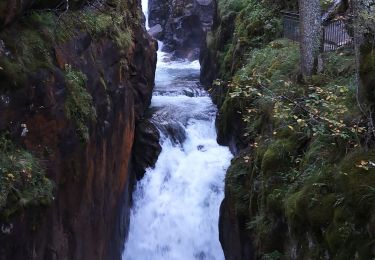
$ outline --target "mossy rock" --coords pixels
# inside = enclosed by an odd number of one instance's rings
[[[268,147],[266,151],[263,156],[262,162],[261,169],[265,176],[270,176],[281,172],[288,169],[293,163],[292,159],[293,155],[297,154],[301,144],[298,135],[293,135],[288,138],[276,140],[271,143]]]
[[[301,228],[306,225],[305,224],[307,220],[305,218],[305,208],[303,196],[305,195],[303,190],[288,195],[285,199],[285,214],[287,218],[288,222],[291,227],[293,232],[296,233],[300,233],[304,231]]]
[[[369,237],[367,237],[355,230],[352,223],[346,222],[345,224],[338,226],[333,225],[329,227],[325,233],[324,237],[328,247],[331,259],[343,260],[360,259],[374,259],[375,255],[373,250],[375,245],[375,241]]]
[[[303,168],[311,167],[313,165],[318,165],[330,163],[333,163],[341,159],[346,150],[344,148],[342,151],[338,150],[338,146],[336,145],[336,141],[335,137],[327,136],[319,136],[314,138],[310,141],[309,145],[304,155],[302,163]]]
[[[28,207],[43,206],[48,205],[52,202],[53,198],[52,192],[53,186],[52,182],[46,177],[45,170],[41,164],[39,159],[26,150],[15,146],[15,145],[7,135],[0,133],[0,220],[7,220],[17,213]]]
[[[373,105],[375,102],[375,67],[375,51],[370,43],[369,45],[364,45],[361,49],[361,57],[362,57],[360,65],[360,71],[359,71],[361,83],[363,88],[363,94]]]
[[[323,227],[328,225],[332,220],[333,216],[333,206],[336,201],[335,194],[332,193],[322,196],[323,195],[315,196],[316,192],[312,187],[308,187],[287,197],[286,202],[286,214],[289,222],[292,227],[296,231],[301,228],[305,230],[307,225],[314,229],[317,228],[319,229]]]
[[[14,31],[10,30],[3,31],[0,36],[4,41],[7,47],[9,47],[11,55],[2,55],[0,58],[0,81],[4,87],[17,87],[24,86],[28,78],[34,73],[41,69],[52,69],[52,52],[51,43],[40,31],[33,29],[26,28],[18,31],[16,37]]]
[[[226,196],[234,198],[236,211],[237,215],[243,217],[247,217],[249,213],[250,201],[249,202],[251,190],[253,189],[252,182],[250,182],[252,170],[252,165],[251,154],[248,152],[243,152],[237,156],[233,159],[230,167],[228,168],[225,180],[226,190]]]
[[[369,211],[369,208],[375,208],[375,169],[372,165],[375,160],[375,151],[370,151],[368,152],[365,151],[361,152],[355,152],[345,157],[340,164],[340,171],[335,175],[335,179],[338,190],[342,192],[345,196],[347,203],[355,208],[357,213],[361,215],[368,215]]]
[[[334,209],[334,213],[333,220],[329,227],[327,229],[325,233],[325,240],[329,249],[331,253],[335,255],[338,251],[342,249],[346,242],[352,235],[353,230],[352,229],[351,223],[353,223],[353,215],[348,208],[344,206],[341,206]]]
[[[306,210],[307,217],[311,226],[315,228],[320,228],[326,226],[332,221],[333,215],[333,211],[334,205],[336,201],[336,197],[335,194],[331,193],[323,196],[318,196],[314,199],[316,200],[313,206],[311,206],[307,207],[307,212]]]
[[[335,77],[342,76],[347,77],[348,75],[352,75],[355,73],[356,69],[355,58],[354,53],[347,53],[340,51],[336,51],[338,52],[333,52],[325,53],[323,59],[324,57],[324,74],[331,77]]]
[[[334,205],[337,201],[337,197],[332,186],[333,177],[332,179],[332,169],[326,166],[322,168],[316,168],[314,172],[310,172],[309,175],[305,176],[304,182],[301,186],[301,188],[287,194],[284,200],[285,212],[288,221],[293,228],[298,233],[298,229],[306,225],[310,227],[314,230],[327,226],[333,221],[334,215]]]

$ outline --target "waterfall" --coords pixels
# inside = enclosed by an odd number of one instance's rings
[[[142,0],[141,5],[142,3],[142,12],[144,13],[146,21],[145,19],[145,26],[147,30],[149,29],[148,18],[148,1],[150,0]]]
[[[219,210],[220,204],[224,196],[224,179],[226,170],[230,163],[232,156],[228,148],[217,144],[216,139],[215,119],[217,110],[206,91],[199,84],[200,65],[198,61],[171,61],[169,55],[158,50],[158,60],[156,72],[155,87],[151,105],[152,121],[160,131],[162,150],[154,169],[147,169],[145,176],[137,185],[133,194],[133,206],[131,210],[129,233],[123,254],[123,260],[188,260],[192,259],[207,260],[223,260],[224,256],[219,240],[218,228]]]

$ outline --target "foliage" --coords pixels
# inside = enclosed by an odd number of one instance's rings
[[[18,41],[14,41],[15,36],[12,32],[8,31],[3,32],[1,36],[5,42],[14,42],[10,47],[12,55],[2,55],[0,58],[0,81],[6,86],[20,86],[24,84],[28,74],[34,73],[40,69],[49,69],[52,65],[52,53],[50,44],[41,31],[35,30],[31,28],[26,28],[19,31],[17,37]]]
[[[77,133],[82,142],[86,142],[89,137],[89,130],[87,124],[90,122],[96,122],[96,111],[93,105],[93,101],[91,96],[88,92],[86,88],[86,83],[87,79],[86,75],[79,71],[73,69],[70,65],[65,65],[65,76],[67,87],[67,94],[65,104],[65,112],[68,118],[72,120],[75,124]]]
[[[41,70],[54,70],[54,55],[53,48],[58,45],[86,33],[95,39],[105,36],[111,39],[119,47],[120,51],[126,51],[133,40],[132,30],[131,26],[135,24],[139,24],[141,17],[137,15],[130,14],[127,8],[128,4],[126,1],[119,1],[114,6],[104,10],[94,10],[91,8],[87,8],[80,10],[70,10],[58,15],[50,10],[34,11],[25,15],[11,27],[1,31],[0,36],[5,45],[6,55],[0,55],[0,81],[4,87],[10,88],[15,87],[21,87],[25,85],[27,78]]]
[[[356,30],[363,34],[373,35],[375,32],[374,26],[375,24],[375,15],[371,7],[367,7],[363,6],[358,8],[360,8],[360,9],[356,23]],[[361,1],[357,1],[360,2],[356,4],[360,5]]]
[[[300,249],[299,254],[316,259],[323,257],[327,250],[332,258],[344,255],[350,258],[357,254],[364,258],[371,258],[372,233],[365,229],[371,218],[371,214],[374,210],[374,191],[375,179],[373,163],[375,159],[371,151],[364,151],[362,147],[367,137],[367,125],[356,105],[354,76],[355,70],[353,54],[344,52],[324,54],[325,70],[304,83],[298,81],[299,50],[298,45],[287,40],[275,40],[263,48],[251,50],[244,66],[235,73],[230,82],[217,80],[214,84],[227,86],[227,95],[221,108],[234,114],[241,113],[243,120],[247,126],[244,132],[251,149],[240,155],[233,162],[227,173],[226,180],[227,194],[235,203],[234,208],[239,219],[246,219],[246,227],[252,235],[258,256],[272,257],[274,252],[280,252],[280,256],[275,253],[276,260],[285,252],[275,246],[290,236],[286,233],[280,233],[277,223],[281,221],[290,228],[290,234],[297,242]],[[346,212],[338,222],[339,210]],[[226,124],[218,124],[219,132],[223,131],[220,127]]]
[[[222,22],[215,32],[216,36],[216,40],[225,41],[225,43],[219,42],[220,45],[225,47],[218,50],[219,72],[221,78],[228,79],[232,73],[241,67],[244,63],[248,54],[252,49],[261,47],[277,37],[281,31],[281,26],[279,9],[279,5],[274,3],[272,4],[265,1],[245,0],[234,0],[230,1],[219,1],[219,9],[222,14]],[[212,39],[208,38],[210,40],[209,45],[219,47],[213,43]],[[234,33],[230,31],[232,27],[234,28]]]
[[[133,40],[133,37],[132,32],[129,28],[121,29],[118,28],[116,29],[114,38],[116,45],[122,49],[120,50],[127,50],[130,46]]]
[[[228,1],[224,0],[220,0],[218,4],[220,12],[222,16],[230,12],[231,11],[238,12],[244,9],[247,5],[249,1],[250,0],[230,0]]]
[[[31,206],[46,205],[50,203],[53,198],[52,191],[53,187],[52,183],[45,175],[45,171],[37,158],[25,150],[16,147],[9,138],[9,136],[4,133],[0,135],[0,218],[7,219],[24,208]]]
[[[334,1],[332,0],[320,0],[321,7],[323,11],[329,10],[327,9],[332,5]]]
[[[282,259],[283,255],[283,253],[282,255],[279,251],[275,250],[277,251],[274,251],[270,253],[265,254],[263,257],[264,260],[277,260]]]
[[[353,59],[346,57],[339,59],[340,54],[331,55],[327,60],[327,68],[326,72],[313,78],[307,85],[303,86],[293,80],[293,75],[298,74],[298,45],[282,41],[275,41],[263,49],[253,51],[246,66],[238,72],[234,78],[234,87],[230,90],[229,97],[251,98],[253,104],[267,101],[273,108],[273,118],[277,125],[274,129],[274,134],[283,129],[288,128],[294,131],[301,132],[314,136],[318,135],[331,135],[356,141],[357,135],[366,132],[362,122],[355,119],[359,112],[354,102],[354,96],[352,84],[354,84],[354,70]],[[260,113],[256,107],[249,107],[244,113],[244,121],[251,122],[255,114]],[[348,68],[341,69],[343,61],[352,61]],[[336,76],[350,73],[345,79]]]
[[[322,54],[324,70],[307,81],[301,81],[299,74],[300,46],[288,40],[275,40],[279,35],[280,29],[279,10],[297,10],[297,1],[274,1],[270,0],[254,1],[219,1],[220,26],[211,34],[207,36],[208,49],[217,56],[218,78],[214,82],[210,92],[214,93],[220,108],[217,124],[219,136],[227,136],[247,147],[232,162],[226,174],[226,199],[231,202],[241,230],[250,238],[258,259],[282,259],[290,257],[290,252],[285,251],[284,243],[293,246],[298,258],[315,259],[373,259],[374,235],[375,191],[375,160],[373,149],[367,149],[371,130],[367,120],[357,106],[356,79],[355,73],[356,67],[353,51],[343,50]],[[359,51],[367,54],[360,67],[369,83],[373,61],[373,44],[368,44]],[[371,12],[361,12],[360,32],[365,33],[365,42],[369,43],[373,41]],[[333,1],[321,0],[322,9],[327,10]],[[374,100],[371,82],[366,93],[368,99]]]

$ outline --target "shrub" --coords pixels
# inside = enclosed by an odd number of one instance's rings
[[[0,138],[0,218],[7,219],[19,211],[26,207],[32,206],[47,205],[52,201],[53,197],[52,192],[53,188],[53,184],[45,175],[44,169],[37,158],[30,153],[23,149],[17,148],[12,142],[7,135],[1,133]]]
[[[86,142],[89,137],[89,130],[87,124],[90,122],[96,122],[96,111],[93,104],[92,96],[88,92],[86,88],[86,83],[87,79],[86,75],[79,71],[73,69],[70,65],[66,65],[64,70],[67,87],[67,93],[65,105],[65,111],[67,118],[72,120],[75,124],[77,133],[82,142]]]

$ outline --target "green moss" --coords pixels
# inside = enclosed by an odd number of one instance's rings
[[[116,43],[118,47],[125,51],[126,50],[129,48],[133,40],[133,38],[132,31],[128,28],[120,30],[118,30],[116,31],[116,35],[114,37]]]
[[[361,61],[360,68],[359,72],[362,85],[363,88],[366,94],[366,98],[373,103],[375,102],[375,91],[373,85],[375,81],[375,51],[373,48],[373,44],[370,44],[362,46],[360,53],[361,52],[362,59]]]
[[[349,75],[353,75],[355,72],[356,68],[354,53],[350,52],[340,51],[336,52],[332,52],[324,53],[324,74],[331,77],[332,78],[337,78],[338,76],[342,76],[346,77]]]
[[[244,9],[247,5],[249,1],[247,0],[220,0],[218,4],[219,6],[220,13],[222,16],[226,14],[231,11],[238,12]]]
[[[51,181],[45,177],[45,172],[38,159],[30,153],[23,149],[17,148],[12,142],[7,135],[3,134],[0,137],[0,218],[5,220],[27,207],[45,205],[49,204],[53,200],[52,192],[53,186]]]
[[[268,147],[263,157],[261,168],[263,172],[266,176],[275,175],[289,168],[293,162],[291,158],[298,152],[299,146],[299,140],[295,136],[289,137],[291,138],[277,140],[271,143]]]
[[[234,159],[233,160],[230,167],[227,172],[225,182],[228,189],[229,195],[235,198],[235,208],[238,215],[243,216],[247,216],[249,212],[248,211],[249,205],[250,207],[249,194],[250,192],[247,185],[251,176],[251,164],[249,155],[245,154],[241,154]]]
[[[324,257],[332,259],[370,259],[374,257],[372,250],[374,243],[373,219],[372,215],[375,210],[374,155],[371,147],[369,151],[362,151],[363,140],[367,140],[365,122],[357,107],[354,53],[342,50],[323,54],[324,70],[307,82],[299,82],[299,45],[286,39],[274,40],[278,32],[278,21],[275,6],[296,6],[296,1],[279,1],[276,5],[267,0],[261,1],[221,1],[222,25],[208,39],[211,48],[217,48],[219,75],[225,82],[227,94],[221,106],[218,121],[218,133],[227,136],[233,130],[232,124],[241,112],[242,123],[246,124],[245,135],[250,149],[233,161],[226,178],[226,196],[231,198],[240,224],[246,223],[246,230],[241,226],[241,231],[252,238],[258,259],[275,250],[284,253],[282,246],[279,250],[275,245],[291,239],[297,242],[298,258],[319,259]],[[362,68],[364,79],[367,83],[371,82],[371,70],[373,62],[371,49],[361,50],[370,57]],[[226,28],[232,28],[228,18],[235,18],[233,35],[227,36]],[[271,243],[271,238],[279,237],[277,242]]]
[[[93,39],[105,36],[112,39],[122,51],[127,49],[133,40],[130,25],[136,23],[140,18],[130,14],[127,8],[128,3],[124,1],[116,3],[116,8],[109,8],[104,12],[97,12],[90,10],[80,11],[73,9],[59,16],[49,11],[36,11],[29,14],[25,15],[20,19],[11,27],[5,29],[0,33],[0,37],[4,42],[6,48],[10,50],[10,55],[2,55],[0,58],[0,82],[5,87],[10,88],[24,86],[28,78],[40,70],[52,70],[54,65],[54,58],[53,47],[77,36],[83,32],[89,33]],[[118,5],[121,9],[117,10]]]
[[[375,208],[375,196],[371,196],[374,193],[373,188],[375,188],[375,168],[371,166],[371,162],[375,161],[375,152],[373,151],[368,152],[364,151],[362,152],[355,152],[345,157],[340,165],[340,170],[335,177],[340,191],[344,194],[349,205],[355,207],[358,214],[365,215],[369,214],[369,208]]]
[[[246,60],[248,54],[252,49],[261,47],[277,37],[280,33],[281,29],[277,8],[275,4],[268,4],[253,0],[233,0],[229,1],[219,1],[219,10],[221,14],[222,21],[215,33],[218,46],[214,46],[219,48],[226,47],[217,51],[221,52],[218,59],[219,63],[219,74],[222,79],[227,79],[243,66]],[[234,28],[234,32],[228,32],[228,28]],[[233,23],[234,18],[235,22]]]
[[[17,41],[14,40],[12,31],[6,31],[1,34],[6,43],[12,42],[14,44],[9,46],[13,55],[9,56],[4,55],[0,57],[0,67],[2,68],[0,71],[0,80],[4,86],[20,86],[24,84],[28,76],[40,69],[49,69],[52,65],[52,51],[50,43],[45,38],[40,31],[32,29],[19,30],[17,37]]]
[[[333,0],[320,0],[320,4],[323,11],[327,11],[328,9],[334,2]]]
[[[81,141],[86,142],[89,138],[89,130],[87,124],[96,121],[96,111],[93,105],[93,101],[91,96],[86,88],[86,75],[79,71],[72,69],[71,65],[66,65],[65,70],[65,75],[67,87],[67,95],[65,103],[65,112],[68,118],[72,120],[75,124],[77,133]]]
[[[233,129],[229,122],[230,122],[230,119],[234,117],[238,110],[239,112],[241,108],[241,101],[228,98],[226,98],[223,103],[221,107],[219,112],[220,116],[217,121],[216,125],[218,129],[223,136],[230,136],[231,133]]]
[[[341,158],[345,153],[345,149],[340,151],[337,146],[335,138],[331,136],[321,136],[312,139],[304,156],[302,164],[305,169],[309,168],[313,165],[317,165],[319,166],[323,165],[327,163],[333,163]]]
[[[215,38],[212,31],[209,31],[206,36],[206,41],[208,50],[209,49],[213,49],[215,45]]]
[[[273,84],[272,86],[279,87],[283,80],[288,80],[298,72],[299,60],[299,49],[298,45],[291,41],[287,40],[277,40],[272,42],[264,48],[252,51],[248,59],[246,66],[238,72],[234,78],[237,83],[253,83],[257,84],[260,79],[260,82],[267,79],[266,85]]]
[[[264,255],[262,259],[267,260],[277,260],[284,259],[284,255],[278,251],[273,251],[273,252],[265,254]]]

